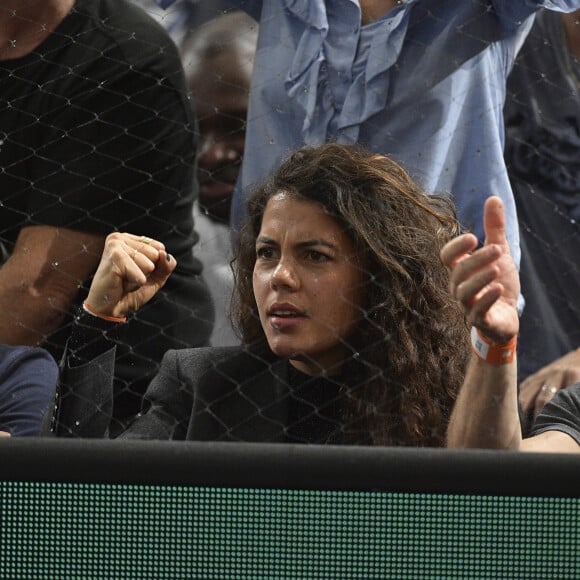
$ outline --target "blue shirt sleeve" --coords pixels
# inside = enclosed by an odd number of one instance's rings
[[[0,431],[7,431],[13,436],[40,436],[42,421],[54,397],[58,375],[58,368],[56,362],[46,350],[33,347],[14,347],[0,344]]]
[[[572,12],[580,7],[580,0],[493,0],[494,9],[500,18],[511,27],[520,25],[519,24],[532,14],[537,11],[544,8],[561,12]]]

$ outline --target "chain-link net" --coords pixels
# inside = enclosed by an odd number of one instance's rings
[[[206,2],[178,2],[164,10],[149,3],[141,7],[119,2],[77,0],[71,14],[52,31],[51,20],[0,8],[2,21],[49,31],[40,44],[29,38],[6,43],[0,55],[1,163],[0,240],[4,264],[0,272],[3,342],[42,343],[59,360],[74,316],[87,291],[106,236],[110,231],[128,231],[162,240],[179,265],[166,287],[116,334],[115,395],[113,403],[80,398],[84,404],[79,424],[92,415],[115,416],[109,434],[120,433],[141,407],[143,395],[168,348],[240,344],[227,318],[233,281],[228,265],[232,257],[229,206],[244,154],[248,159],[230,217],[239,225],[243,196],[266,178],[293,146],[323,141],[356,142],[394,157],[428,192],[454,195],[462,225],[481,235],[481,207],[485,196],[495,192],[506,200],[510,241],[516,255],[516,224],[501,147],[503,86],[514,52],[523,45],[506,93],[506,158],[520,219],[522,291],[526,301],[520,338],[521,380],[577,348],[580,342],[579,266],[580,172],[579,65],[570,38],[578,38],[576,21],[546,10],[531,27],[521,3],[465,1],[460,9],[448,2],[398,3],[392,17],[353,27],[355,3],[327,2],[327,23],[312,2],[311,11],[291,12],[281,1],[264,3],[259,28],[257,22],[217,3],[212,9],[223,14],[218,23],[196,14]],[[170,427],[163,421],[148,426],[148,435],[180,438],[367,443],[375,441],[373,433],[356,423],[362,404],[355,394],[359,386],[325,378],[316,385],[255,347],[236,350],[235,372],[225,372],[221,361],[232,352],[221,350],[217,361],[199,360],[207,372],[203,397],[193,398],[186,377],[175,383],[176,395],[170,402],[153,397],[146,405],[176,419]],[[383,400],[394,404],[378,410],[366,399],[363,417],[378,417],[377,422],[401,422],[401,398],[409,401],[411,379],[397,376]],[[431,441],[442,441],[451,401],[434,400],[441,418]],[[426,332],[434,322],[417,308],[416,326]],[[383,337],[385,351],[396,351],[397,328]],[[408,365],[409,376],[421,367],[426,354],[417,348],[415,367]],[[148,19],[146,11],[159,20],[178,45]],[[451,360],[461,358],[456,351],[440,361],[441,376]],[[410,413],[418,423],[430,411],[413,408]],[[196,168],[200,201],[194,202]],[[414,443],[397,435],[390,443]],[[181,372],[199,372],[191,362]],[[357,354],[362,345],[346,345]]]

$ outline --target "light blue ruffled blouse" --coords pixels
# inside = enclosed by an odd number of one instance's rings
[[[264,180],[290,151],[305,144],[315,145],[330,141],[345,143],[359,142],[374,152],[387,154],[403,165],[428,193],[453,194],[461,223],[483,239],[482,212],[484,200],[492,194],[503,198],[507,211],[508,237],[515,260],[519,263],[519,240],[515,206],[503,157],[504,136],[502,111],[506,80],[516,55],[531,26],[533,13],[542,7],[570,11],[580,7],[580,0],[401,0],[401,4],[370,25],[361,26],[361,12],[358,0],[240,0],[232,2],[261,22],[251,90],[244,162],[233,206],[233,224],[238,227],[244,220],[244,200],[255,186]]]

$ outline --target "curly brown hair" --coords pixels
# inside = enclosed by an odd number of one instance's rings
[[[462,311],[448,291],[448,273],[438,256],[442,246],[460,232],[452,202],[448,198],[426,195],[403,169],[388,157],[370,153],[358,146],[328,144],[318,147],[306,147],[295,152],[281,165],[268,182],[254,192],[248,202],[248,222],[241,232],[234,268],[236,282],[233,309],[235,323],[245,345],[266,339],[259,320],[252,284],[252,274],[256,258],[255,245],[266,206],[271,197],[281,192],[320,204],[345,230],[350,237],[368,273],[365,304],[361,305],[361,318],[350,341],[353,354],[344,373],[349,384],[347,409],[345,413],[344,440],[354,442],[364,431],[367,442],[378,445],[440,446],[444,444],[446,427],[457,392],[462,383],[469,351],[468,328]]]

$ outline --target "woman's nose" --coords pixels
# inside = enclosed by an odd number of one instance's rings
[[[294,290],[299,287],[299,278],[295,267],[291,260],[281,259],[273,270],[271,280],[271,288],[276,289],[285,288]]]

